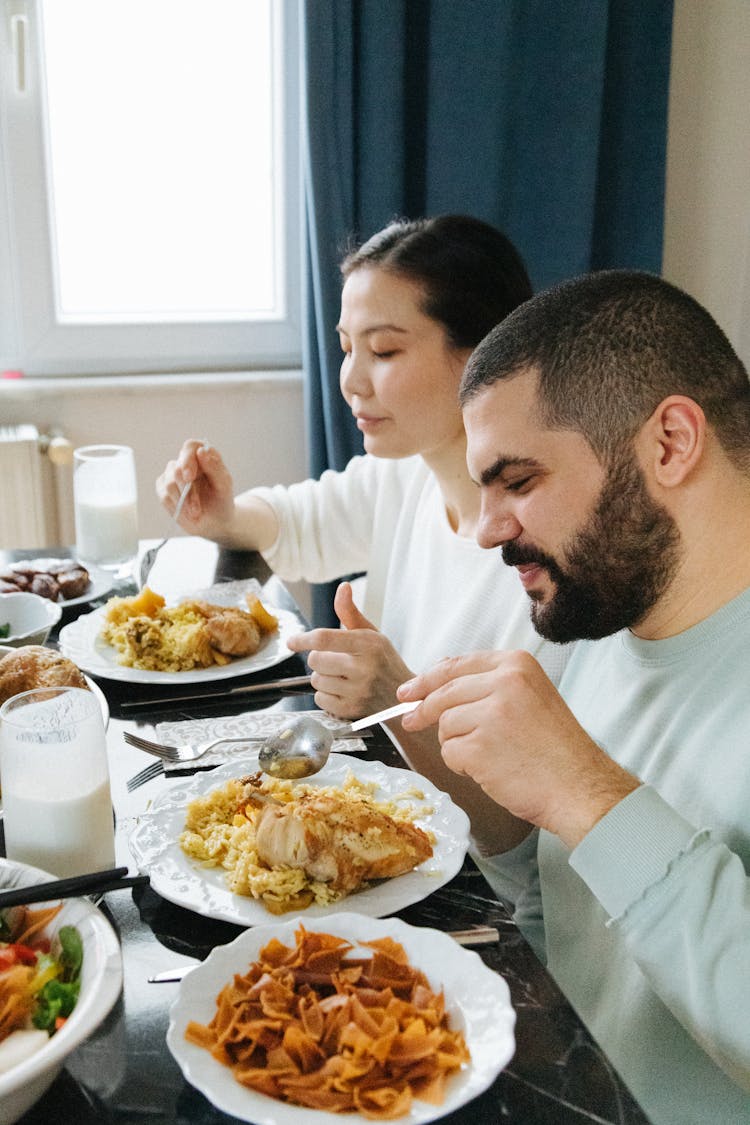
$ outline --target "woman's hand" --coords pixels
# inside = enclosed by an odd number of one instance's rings
[[[518,817],[556,833],[572,849],[604,814],[641,783],[618,765],[587,735],[536,660],[527,652],[484,652],[446,660],[399,688],[398,699],[424,701],[416,711],[402,718],[403,729],[417,731],[437,722],[443,758],[450,769],[473,778],[491,798]]]
[[[157,496],[168,513],[174,514],[182,489],[188,484],[192,485],[180,512],[179,524],[185,531],[211,539],[220,540],[231,526],[234,513],[234,490],[232,478],[219,452],[210,444],[193,439],[185,441],[176,460],[170,461],[156,483]]]
[[[219,452],[207,442],[189,438],[183,445],[177,459],[169,462],[156,483],[157,496],[167,511],[173,515],[184,485],[191,484],[180,514],[179,525],[189,533],[213,540],[224,546],[242,549],[266,551],[278,536],[278,523],[274,510],[264,501],[249,493],[235,497],[232,477]]]
[[[340,583],[335,596],[334,608],[342,625],[341,629],[315,629],[288,639],[288,645],[294,652],[308,652],[308,663],[312,671],[312,685],[315,690],[315,702],[319,707],[340,718],[354,719],[387,707],[395,702],[397,688],[411,673],[391,643],[355,606],[350,583]]]

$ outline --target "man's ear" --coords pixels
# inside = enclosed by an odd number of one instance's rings
[[[703,457],[706,438],[706,420],[702,408],[692,399],[686,396],[674,395],[663,400],[654,411],[641,430],[638,440],[642,457],[658,485],[668,488],[681,484],[695,469]]]

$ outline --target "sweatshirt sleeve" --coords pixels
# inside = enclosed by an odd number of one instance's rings
[[[537,853],[539,830],[534,828],[520,844],[506,852],[487,858],[472,852],[474,861],[498,898],[506,900],[513,906],[513,919],[541,961],[546,962],[546,945]]]
[[[611,917],[608,924],[619,929],[628,949],[656,993],[709,1056],[739,1085],[750,1091],[750,884],[741,859],[707,830],[697,830],[665,802],[653,788],[644,785],[624,799],[592,829],[572,853],[569,861]]]
[[[263,556],[274,572],[287,581],[325,582],[347,574],[366,570],[372,544],[374,515],[378,494],[378,467],[375,458],[359,456],[352,459],[342,472],[325,471],[319,480],[307,480],[287,487],[255,488],[251,493],[261,498],[275,510],[279,524],[279,533],[275,542]]]

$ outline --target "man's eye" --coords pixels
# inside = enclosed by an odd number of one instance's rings
[[[530,476],[509,482],[505,484],[506,491],[515,492],[523,491],[524,488],[531,483],[533,478]]]
[[[373,354],[376,358],[381,359],[387,359],[392,357],[397,354],[397,350],[394,349],[390,350],[377,351],[373,350]]]

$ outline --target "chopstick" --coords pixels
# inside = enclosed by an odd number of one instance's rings
[[[265,693],[284,693],[290,689],[305,688],[310,689],[310,675],[304,675],[234,687],[222,691],[212,692],[197,692],[187,695],[178,695],[137,700],[124,701],[119,705],[123,711],[128,710],[146,709],[162,705],[169,706],[177,703],[203,701],[211,702]],[[304,694],[304,692],[290,692],[294,694]]]
[[[150,878],[146,875],[127,876],[128,867],[120,867],[21,887],[0,892],[0,909],[19,905],[23,905],[91,894],[148,884]]]

